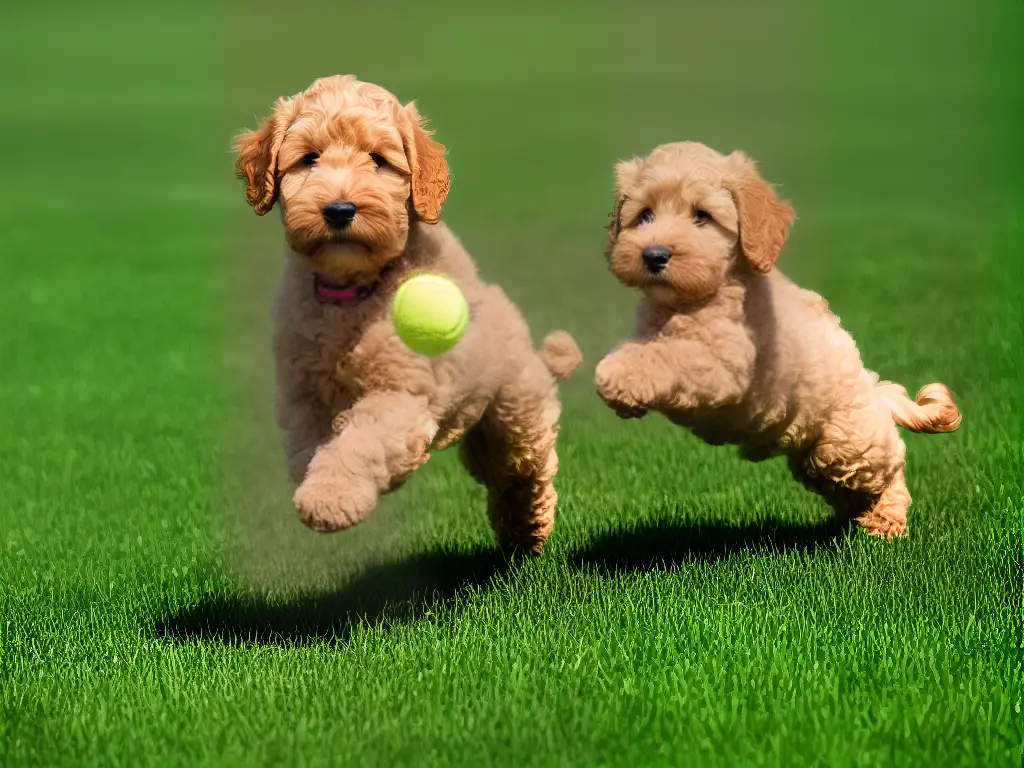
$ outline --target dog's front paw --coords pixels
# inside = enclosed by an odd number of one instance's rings
[[[596,371],[595,381],[598,394],[607,405],[621,418],[625,419],[634,418],[641,418],[647,414],[648,408],[633,394],[634,390],[630,386],[631,374],[621,368],[613,358],[607,357],[599,364]]]
[[[312,529],[321,532],[332,532],[351,527],[368,517],[377,504],[378,492],[374,482],[359,480],[343,482],[337,479],[310,475],[299,485],[292,498],[302,523]]]

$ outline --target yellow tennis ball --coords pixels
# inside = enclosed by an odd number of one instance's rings
[[[466,299],[456,284],[447,278],[439,275],[417,275],[400,285],[393,298],[391,308],[391,319],[397,335],[409,349],[419,354],[430,356],[442,355],[456,345],[466,329],[469,321],[469,309]]]

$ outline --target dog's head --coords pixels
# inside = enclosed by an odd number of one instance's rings
[[[264,215],[279,202],[287,241],[294,252],[307,259],[318,277],[317,292],[323,300],[341,300],[373,284],[382,269],[404,251],[413,217],[427,223],[437,223],[448,190],[449,174],[443,147],[430,138],[413,103],[404,106],[387,90],[348,75],[318,79],[304,92],[277,101],[273,114],[258,128],[235,139],[237,175],[246,182],[246,198],[257,214]]]
[[[620,162],[616,167],[617,203],[609,226],[608,261],[611,272],[625,285],[642,289],[652,300],[664,306],[713,298],[731,270],[742,269],[769,272],[778,258],[794,216],[793,208],[778,199],[772,187],[760,177],[751,159],[737,151],[726,157],[694,141],[661,145],[646,158]]]

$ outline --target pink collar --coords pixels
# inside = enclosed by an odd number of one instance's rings
[[[315,274],[314,279],[314,295],[320,303],[340,305],[354,304],[372,295],[377,288],[378,282],[367,285],[358,285],[354,283],[339,284],[331,282]]]

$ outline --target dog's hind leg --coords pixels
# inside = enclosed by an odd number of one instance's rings
[[[530,367],[512,384],[503,388],[478,423],[460,443],[462,460],[472,476],[488,488],[490,520],[499,544],[508,550],[540,555],[554,524],[557,496],[553,483],[559,465],[555,447],[560,409],[555,388],[548,371]]]
[[[855,492],[845,492],[845,497],[837,507],[837,511],[855,522],[870,535],[889,538],[905,536],[907,527],[907,512],[911,499],[905,483],[903,471],[901,468],[889,484],[880,494],[859,494]]]
[[[825,427],[821,437],[812,450],[791,462],[794,474],[808,486],[828,500],[839,519],[854,521],[869,534],[889,538],[906,536],[907,510],[911,501],[904,479],[904,462],[905,448],[889,413],[873,402],[869,407],[845,412]]]

